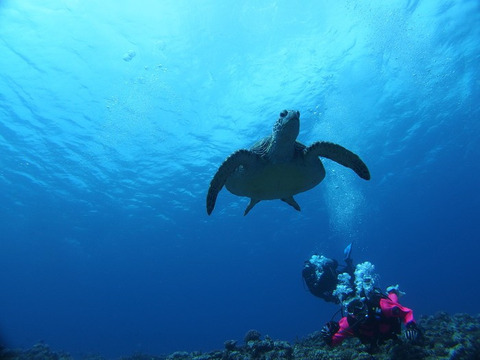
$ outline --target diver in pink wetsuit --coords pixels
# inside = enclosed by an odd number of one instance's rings
[[[347,265],[340,269],[337,261],[320,255],[314,255],[305,263],[302,273],[303,278],[308,289],[312,294],[328,302],[333,302],[342,306],[342,317],[338,322],[330,321],[321,330],[322,337],[326,344],[337,347],[344,339],[351,337],[357,337],[362,343],[370,345],[370,350],[390,339],[396,339],[402,330],[402,323],[406,326],[405,337],[408,341],[417,342],[421,340],[422,334],[414,319],[412,310],[400,304],[397,299],[401,293],[398,289],[398,285],[387,287],[387,296],[380,291],[376,285],[378,277],[374,270],[374,265],[368,261],[354,266],[351,257],[352,243],[344,249],[344,260]]]
[[[399,304],[396,290],[392,289],[387,296],[384,295],[377,291],[368,299],[362,298],[357,298],[351,301],[347,307],[347,316],[342,317],[338,323],[332,321],[326,324],[321,332],[324,340],[328,345],[335,346],[339,345],[344,339],[351,337],[358,337],[362,343],[369,344],[373,347],[380,344],[389,339],[396,339],[397,335],[401,333],[401,323],[405,324],[406,328],[405,336],[407,340],[414,341],[419,339],[420,333],[414,319],[412,310]]]

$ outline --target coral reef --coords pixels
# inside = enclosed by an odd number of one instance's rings
[[[244,337],[244,341],[247,345],[249,341],[256,341],[260,340],[261,336],[260,332],[254,329],[252,329],[247,332]]]
[[[68,353],[51,351],[49,347],[45,344],[41,342],[36,344],[30,349],[24,351],[16,350],[11,350],[0,348],[0,360],[21,360],[25,359],[32,360],[73,360]]]
[[[337,348],[329,348],[323,342],[319,332],[314,333],[303,339],[298,340],[293,344],[286,341],[275,341],[268,336],[262,337],[258,331],[250,329],[245,336],[243,344],[237,345],[237,340],[229,340],[225,341],[223,350],[214,351],[206,353],[196,352],[177,352],[163,356],[157,356],[137,354],[119,359],[122,360],[325,360],[329,359],[336,360],[388,360],[469,360],[480,359],[480,315],[457,314],[452,316],[442,312],[431,316],[422,317],[418,322],[424,333],[422,343],[416,344],[409,343],[400,338],[395,341],[391,340],[385,344],[371,351],[356,339],[349,339]],[[67,353],[51,351],[46,344],[40,343],[27,350],[15,350],[0,348],[0,360],[75,360]],[[90,356],[81,358],[85,360],[105,360],[102,356]]]

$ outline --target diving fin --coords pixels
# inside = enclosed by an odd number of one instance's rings
[[[344,250],[344,261],[346,262],[351,261],[351,259],[352,243],[350,243]]]

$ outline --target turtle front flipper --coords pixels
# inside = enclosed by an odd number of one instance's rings
[[[356,154],[341,146],[340,145],[328,142],[316,142],[305,149],[305,156],[307,159],[320,156],[321,157],[325,157],[353,170],[357,175],[366,180],[370,180],[370,173],[365,163]]]
[[[208,191],[206,201],[206,206],[208,215],[210,215],[215,207],[216,199],[219,193],[225,184],[227,180],[235,171],[238,167],[242,165],[247,167],[251,164],[258,160],[258,157],[259,156],[248,150],[243,149],[235,152],[228,157],[222,164],[219,168],[211,181]]]

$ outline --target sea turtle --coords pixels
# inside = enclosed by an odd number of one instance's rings
[[[240,149],[231,154],[221,165],[211,181],[206,200],[207,214],[211,214],[214,208],[217,196],[224,185],[233,195],[250,197],[250,202],[245,210],[244,216],[261,200],[267,200],[280,199],[300,212],[300,207],[292,196],[311,189],[320,183],[325,178],[325,170],[319,157],[325,157],[353,170],[357,175],[366,180],[370,180],[370,173],[364,162],[355,154],[341,146],[330,142],[316,142],[307,147],[296,140],[299,133],[300,113],[294,110],[283,110],[275,124],[271,135],[257,142],[250,150]]]

